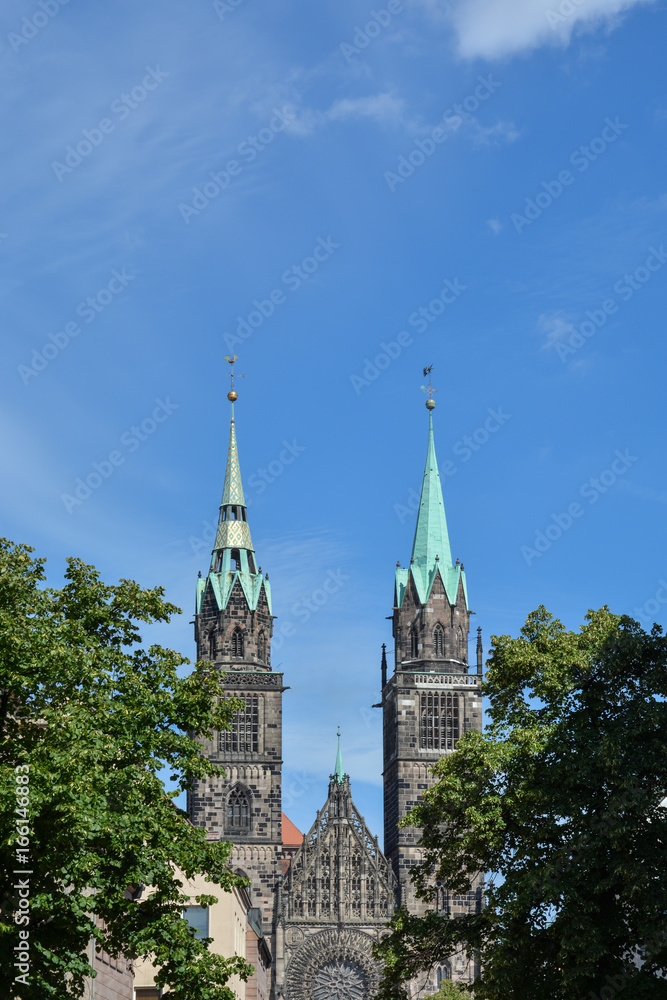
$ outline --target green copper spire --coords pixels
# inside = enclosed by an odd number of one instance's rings
[[[245,502],[242,485],[235,430],[234,411],[234,403],[231,401],[231,416],[229,442],[224,486],[221,505],[229,505],[233,504],[245,506]]]
[[[435,567],[436,557],[443,566],[452,566],[452,560],[440,478],[434,444],[432,411],[429,410],[429,428],[428,447],[417,522],[412,551],[412,563],[421,569],[429,572]]]
[[[441,485],[434,443],[432,412],[436,402],[430,397],[426,404],[429,414],[429,430],[427,454],[410,566],[403,568],[397,563],[396,576],[396,606],[400,607],[404,598],[409,579],[413,580],[419,599],[423,604],[427,601],[437,576],[441,578],[451,605],[456,603],[459,584],[462,584],[467,603],[465,575],[459,562],[453,565]],[[435,390],[429,385],[428,391],[431,395]]]
[[[340,727],[338,727],[337,734],[338,740],[338,744],[334,776],[338,784],[342,783],[344,779],[344,772],[342,760],[342,756],[340,739],[341,735]]]
[[[232,399],[231,404],[230,430],[226,472],[214,550],[214,554],[225,549],[233,549],[253,551],[242,485],[235,430],[234,411],[234,403]]]

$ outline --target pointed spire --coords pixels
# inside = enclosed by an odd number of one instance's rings
[[[218,524],[212,559],[212,569],[220,565],[225,550],[237,550],[245,553],[245,559],[241,556],[241,561],[245,565],[238,567],[246,571],[255,572],[252,559],[250,560],[251,566],[247,566],[247,553],[253,551],[242,485],[235,430],[234,411],[234,400],[231,405],[230,432],[225,479],[220,508]]]
[[[338,727],[337,734],[338,740],[338,744],[334,777],[338,784],[342,784],[344,779],[344,772],[342,760],[341,741],[340,743],[341,734],[340,727]]]
[[[386,685],[387,681],[387,666],[386,649],[386,645],[384,642],[382,645],[381,672],[381,676],[382,688],[383,691]]]
[[[482,631],[481,627],[477,627],[477,645],[476,649],[477,661],[477,671],[478,675],[482,675],[483,671],[483,652]]]
[[[448,567],[452,565],[452,560],[441,484],[435,449],[433,431],[432,407],[429,407],[429,430],[427,454],[416,529],[413,543],[411,563],[428,573],[435,567],[436,559]]]
[[[256,610],[262,592],[264,592],[270,609],[271,603],[268,573],[265,582],[257,571],[253,546],[247,516],[247,507],[243,492],[235,426],[234,404],[239,397],[233,387],[227,395],[230,405],[230,420],[229,439],[224,486],[220,505],[218,522],[208,577],[221,610],[226,607],[233,588],[238,579],[250,609]],[[203,581],[198,590],[197,608],[199,608],[206,589],[207,582]],[[230,365],[237,359],[226,357]],[[232,379],[239,376],[232,371]]]
[[[221,505],[234,504],[245,506],[245,502],[242,485],[235,430],[234,409],[233,400],[230,407],[231,411],[230,429],[225,479]]]

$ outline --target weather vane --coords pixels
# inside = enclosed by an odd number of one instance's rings
[[[436,404],[433,396],[438,390],[433,387],[432,383],[431,374],[434,365],[430,365],[423,368],[423,376],[429,378],[428,386],[422,386],[421,388],[423,392],[428,393],[429,397],[425,404],[428,410],[434,409]]]
[[[233,367],[238,355],[234,354],[233,356],[225,355],[224,359],[230,364],[231,391],[228,394],[228,399],[232,402],[236,401],[238,395],[234,388],[234,377],[243,378],[246,376],[242,374],[236,374]]]

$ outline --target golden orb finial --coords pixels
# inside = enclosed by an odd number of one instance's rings
[[[436,405],[435,401],[432,397],[438,390],[433,387],[431,376],[433,365],[430,365],[423,368],[423,373],[424,377],[429,376],[429,381],[428,386],[422,386],[422,391],[428,394],[429,398],[426,402],[426,407],[430,412],[434,409]]]
[[[230,391],[227,395],[228,400],[233,403],[237,400],[238,396],[234,388],[234,377],[244,378],[244,375],[237,375],[234,371],[234,364],[237,359],[237,355],[234,354],[233,356],[225,355],[225,359],[230,365],[230,372],[231,384]]]

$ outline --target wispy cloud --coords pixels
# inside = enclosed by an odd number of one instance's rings
[[[306,136],[331,122],[342,122],[367,119],[383,126],[398,127],[406,122],[405,101],[389,92],[353,98],[343,98],[336,100],[325,112],[308,108],[301,110],[293,109],[294,117],[286,130],[296,135]]]
[[[644,487],[638,485],[629,480],[622,480],[619,484],[627,491],[640,498],[652,502],[667,504],[667,492],[656,490],[652,488]]]
[[[502,143],[511,143],[517,140],[521,133],[512,120],[500,120],[491,126],[483,126],[475,119],[470,119],[470,125],[472,132],[473,145],[478,146],[483,145],[494,146],[498,146]]]
[[[541,314],[538,320],[538,328],[540,332],[546,335],[545,340],[542,346],[546,349],[552,348],[558,343],[570,336],[574,329],[574,325],[570,321],[566,320],[562,312],[548,314]]]

